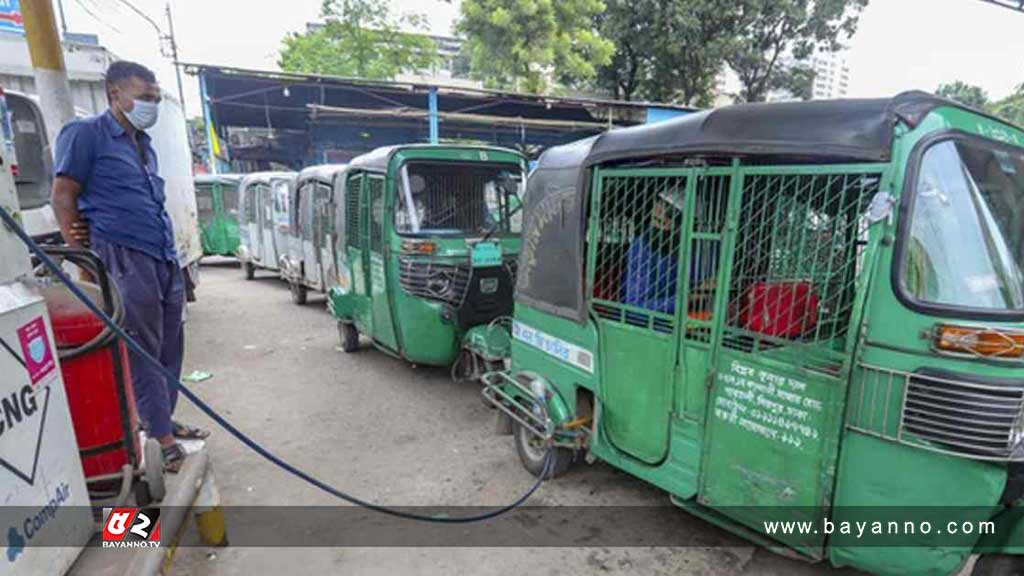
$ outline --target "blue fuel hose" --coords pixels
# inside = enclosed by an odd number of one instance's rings
[[[506,513],[522,505],[541,485],[549,473],[553,462],[554,446],[550,447],[545,456],[543,469],[537,480],[530,489],[512,503],[481,514],[461,517],[433,516],[423,515],[372,503],[346,493],[322,481],[282,459],[233,425],[197,396],[131,337],[126,332],[83,293],[54,260],[49,257],[23,229],[12,215],[0,205],[0,219],[59,280],[130,349],[161,372],[170,382],[175,382],[181,392],[190,402],[243,444],[276,466],[311,485],[331,495],[355,505],[384,514],[412,520],[448,524],[462,524],[485,521]]]

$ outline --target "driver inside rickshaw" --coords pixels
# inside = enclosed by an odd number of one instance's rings
[[[685,197],[682,191],[676,189],[658,194],[651,209],[649,223],[645,230],[634,239],[626,255],[625,303],[634,306],[661,313],[674,314],[677,288],[679,249],[682,236]],[[698,258],[692,258],[690,281],[695,293],[713,288],[714,278],[717,272],[717,254],[709,254],[714,265],[698,266]]]

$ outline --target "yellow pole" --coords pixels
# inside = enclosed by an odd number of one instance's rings
[[[75,116],[73,102],[65,69],[63,54],[51,0],[22,0],[20,7],[35,78],[35,90],[39,97],[49,142],[53,144],[60,129]]]

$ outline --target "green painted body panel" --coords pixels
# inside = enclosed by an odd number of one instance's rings
[[[898,519],[927,517],[927,510],[920,512],[920,517],[909,511],[900,514],[899,508],[911,507],[962,506],[957,521],[984,520],[994,514],[1006,480],[1005,466],[938,454],[854,432],[845,435],[835,498],[836,522],[856,521],[855,511],[843,507],[893,507]],[[973,549],[971,545],[959,547],[949,546],[948,535],[944,541],[937,533],[944,523],[938,518],[935,532],[929,535],[919,534],[912,537],[913,546],[891,547],[846,546],[833,540],[829,559],[836,565],[848,565],[879,574],[902,574],[910,576],[938,576],[956,573]]]
[[[361,333],[371,337],[376,347],[417,364],[448,366],[456,359],[464,336],[451,319],[444,318],[445,307],[442,303],[407,293],[400,284],[400,257],[404,237],[395,230],[392,215],[395,207],[399,168],[408,160],[429,160],[475,162],[504,162],[524,166],[523,156],[510,151],[465,147],[427,146],[399,149],[392,157],[386,174],[364,173],[360,199],[360,216],[365,224],[361,229],[361,249],[350,245],[340,252],[338,265],[340,286],[329,293],[329,308],[336,319],[353,321]],[[428,238],[437,247],[431,256],[413,256],[440,264],[471,264],[471,248],[466,238],[438,236]],[[491,250],[482,255],[484,260],[495,256],[515,259],[520,247],[520,237],[496,236],[491,238]],[[381,181],[379,205],[374,205],[370,182]],[[380,237],[376,240],[370,227],[375,219],[380,225]]]
[[[234,256],[240,244],[237,210],[230,211],[225,208],[224,194],[231,193],[237,194],[237,188],[230,190],[226,184],[217,182],[207,185],[196,185],[197,198],[204,195],[208,196],[212,205],[212,212],[205,222],[200,222],[200,236],[203,255],[211,255]]]
[[[587,286],[591,315],[583,325],[516,303],[515,321],[594,355],[592,373],[517,338],[511,344],[511,371],[538,373],[554,387],[573,416],[578,389],[595,393],[597,426],[588,446],[590,454],[663,489],[690,506],[702,506],[723,525],[759,542],[777,542],[809,556],[882,574],[954,574],[975,546],[987,552],[1024,553],[1024,514],[1009,512],[999,515],[999,540],[966,537],[958,546],[882,547],[849,546],[849,541],[818,534],[767,537],[757,515],[743,505],[794,511],[791,519],[822,520],[846,506],[970,506],[957,521],[995,518],[1008,475],[1006,463],[944,453],[941,448],[903,429],[901,417],[906,389],[904,380],[891,376],[930,368],[972,376],[1021,380],[1021,363],[939,356],[925,335],[939,322],[973,322],[926,315],[906,307],[896,296],[892,278],[899,211],[870,225],[858,241],[857,269],[844,294],[849,307],[847,325],[810,343],[744,348],[748,343],[727,332],[728,290],[717,290],[710,315],[662,317],[668,327],[660,335],[594,309],[596,245],[610,241],[593,230],[600,205],[594,200],[588,234]],[[792,175],[807,178],[837,174],[877,178],[877,190],[900,200],[913,147],[924,138],[946,130],[958,130],[1024,147],[1024,132],[957,108],[935,108],[913,130],[897,125],[890,164],[865,165],[741,166],[735,161],[732,168],[594,169],[594,199],[602,194],[597,179],[611,174],[624,177],[687,178],[688,209],[701,178],[730,176],[727,225],[719,231],[697,230],[687,218],[678,269],[689,270],[688,248],[698,241],[714,242],[721,254],[716,283],[729,287],[736,247],[753,223],[740,212],[740,199],[758,178]],[[678,311],[697,290],[687,278],[680,281]],[[1024,330],[1021,322],[985,321],[985,325]],[[816,260],[803,255],[812,275]],[[792,242],[792,236],[769,242]]]

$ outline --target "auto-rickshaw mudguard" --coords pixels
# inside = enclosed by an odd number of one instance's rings
[[[471,328],[463,335],[461,347],[474,353],[489,361],[499,361],[509,357],[511,349],[511,336],[506,326],[500,324],[492,323],[491,324],[475,326]]]
[[[330,292],[328,300],[328,307],[334,318],[353,318],[355,311],[355,303],[351,294],[343,292],[340,288],[333,288]]]

